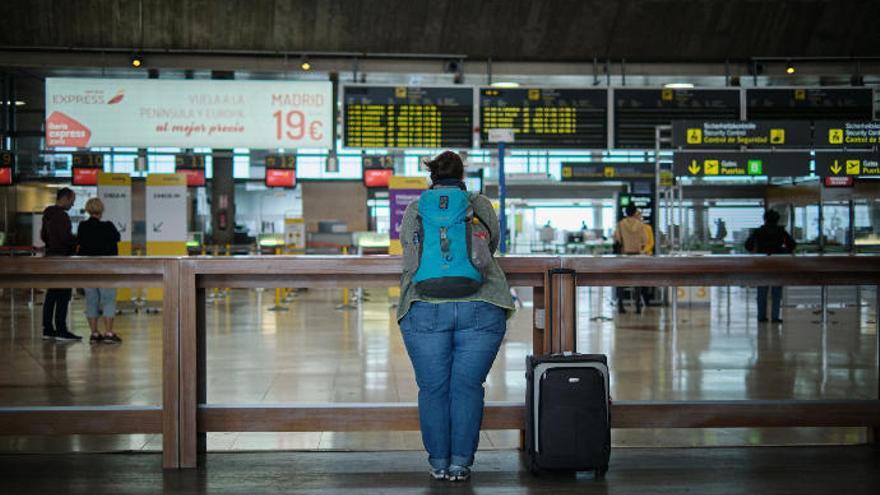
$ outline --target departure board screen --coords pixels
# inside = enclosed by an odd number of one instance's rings
[[[488,140],[489,129],[509,128],[514,130],[514,145],[518,148],[568,148],[605,149],[607,140],[607,90],[530,88],[489,88],[480,88],[480,122],[481,148],[494,146]]]
[[[751,120],[766,119],[788,119],[811,120],[836,119],[845,120],[873,120],[873,90],[869,88],[757,88],[746,90],[747,108],[747,118]]]
[[[345,147],[362,148],[471,148],[473,143],[473,89],[469,87],[441,87],[363,86],[343,86],[344,117],[343,140]]]
[[[614,108],[615,148],[654,149],[656,139],[655,128],[660,125],[670,125],[675,120],[740,120],[740,93],[738,89],[614,89]]]

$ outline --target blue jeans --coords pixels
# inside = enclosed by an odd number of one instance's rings
[[[96,319],[101,315],[106,318],[111,318],[115,317],[116,311],[116,289],[112,288],[84,288],[86,299],[86,316],[90,319]]]
[[[777,286],[772,287],[762,286],[757,287],[757,315],[759,320],[766,320],[767,318],[766,308],[767,304],[768,290],[769,290],[772,302],[771,303],[771,318],[774,320],[780,320],[782,288]]]
[[[484,402],[483,384],[495,358],[506,329],[506,314],[502,308],[483,302],[452,302],[439,304],[415,302],[400,323],[404,341],[414,368],[419,391],[418,397],[420,426],[423,443],[428,453],[431,466],[436,469],[444,469],[450,465],[471,466],[478,445]]]

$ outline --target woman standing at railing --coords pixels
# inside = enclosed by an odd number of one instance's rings
[[[80,223],[78,227],[78,256],[117,256],[120,234],[113,223],[109,221],[101,221],[104,210],[104,203],[99,198],[92,198],[87,201],[85,209],[90,216],[88,220]],[[116,288],[86,288],[86,314],[91,332],[90,343],[102,343],[119,344],[122,340],[113,332],[113,325],[116,309]],[[103,321],[106,333],[101,335],[98,328],[98,319],[100,314]]]
[[[492,256],[499,243],[499,222],[490,201],[484,195],[467,193],[463,180],[464,165],[457,154],[447,151],[426,164],[431,172],[432,187],[406,209],[399,235],[405,252],[398,318],[406,347],[414,368],[419,391],[419,416],[423,443],[428,453],[432,476],[436,479],[467,480],[478,444],[484,401],[483,384],[494,360],[506,330],[506,319],[515,310],[505,275]]]

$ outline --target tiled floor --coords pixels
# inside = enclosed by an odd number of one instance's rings
[[[197,469],[161,471],[159,454],[107,455],[0,455],[0,494],[154,494],[158,493],[213,494],[301,494],[340,495],[487,494],[610,495],[639,493],[719,495],[810,494],[844,493],[848,495],[875,495],[880,489],[880,451],[864,446],[843,447],[729,448],[691,449],[617,449],[612,452],[610,469],[605,479],[594,479],[591,473],[533,475],[525,470],[521,453],[512,450],[479,453],[470,482],[457,484],[429,479],[423,458],[408,452],[305,453],[301,452],[247,453],[209,453]]]
[[[810,307],[785,308],[783,325],[760,325],[755,321],[752,289],[711,289],[711,304],[680,304],[674,326],[669,308],[650,308],[643,314],[615,315],[610,289],[580,290],[579,351],[607,353],[612,366],[612,395],[616,400],[877,398],[876,352],[877,326],[874,304],[835,308],[824,328]],[[315,290],[299,293],[282,312],[267,311],[274,302],[273,291],[235,290],[208,306],[208,401],[214,403],[347,402],[416,402],[417,388],[387,294],[382,290],[368,290],[366,301],[353,310],[340,311],[341,291]],[[0,295],[0,406],[91,404],[158,404],[160,399],[161,315],[129,312],[117,317],[117,329],[125,341],[121,346],[44,343],[40,331],[40,306],[28,309],[26,291],[16,291],[13,301],[8,290]],[[798,429],[650,430],[615,430],[615,445],[713,446],[768,444],[858,443],[865,439],[862,429]],[[210,450],[314,449],[420,449],[419,433],[323,433],[226,433],[209,435]],[[527,306],[515,315],[488,380],[486,398],[491,401],[522,401],[524,393],[524,358],[530,352],[532,314],[529,291],[519,291]],[[101,437],[0,437],[0,451],[92,451],[160,449],[161,439],[157,434]],[[480,448],[510,448],[518,443],[518,432],[484,432]],[[75,332],[87,336],[82,299],[76,299],[71,316]],[[862,301],[876,301],[873,291],[864,291]]]

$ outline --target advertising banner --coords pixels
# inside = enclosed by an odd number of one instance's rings
[[[46,78],[46,143],[48,147],[96,147],[100,146],[254,148],[332,148],[332,87],[330,82],[313,81],[158,80],[64,78]]]
[[[390,230],[389,235],[390,241],[389,254],[394,255],[402,255],[402,248],[400,240],[400,230],[406,208],[413,202],[417,200],[423,191],[428,188],[427,178],[421,177],[393,176],[389,181]]]

